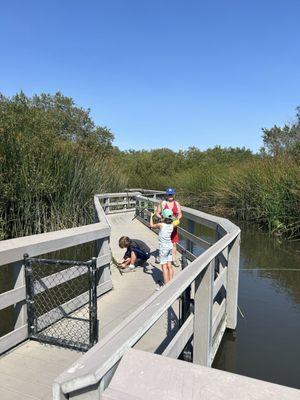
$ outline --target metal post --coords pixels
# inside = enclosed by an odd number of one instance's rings
[[[31,337],[34,335],[35,331],[35,326],[34,321],[35,323],[34,302],[34,294],[32,266],[32,262],[28,255],[29,254],[24,254],[25,275],[26,287],[26,298],[27,310],[28,332],[28,336]]]

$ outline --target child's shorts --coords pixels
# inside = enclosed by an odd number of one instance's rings
[[[160,264],[166,264],[168,262],[172,262],[172,247],[170,248],[169,246],[163,247],[165,246],[161,246],[159,250],[160,262]]]

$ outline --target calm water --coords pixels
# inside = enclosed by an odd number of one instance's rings
[[[300,388],[300,257],[300,243],[284,242],[271,238],[255,229],[242,228],[241,255],[239,289],[239,306],[244,316],[244,319],[239,312],[237,330],[233,333],[228,333],[224,339],[214,363],[214,367],[232,372],[257,378],[280,384]],[[281,269],[276,271],[270,269]]]
[[[213,366],[217,368],[289,386],[300,388],[300,256],[300,243],[292,242],[282,242],[267,235],[254,228],[242,227],[241,260],[241,267],[239,287],[239,306],[244,316],[239,313],[237,330],[231,333],[227,333],[221,345]],[[62,258],[88,260],[95,254],[93,244],[89,246],[81,246],[76,250],[72,249],[50,255],[54,258]],[[0,311],[0,335],[4,334],[10,330],[13,325],[14,313],[12,307]],[[0,293],[13,288],[13,278],[9,272],[9,266],[0,269]],[[196,227],[196,233],[208,238],[212,235],[211,231]],[[195,249],[199,254],[201,249]],[[282,269],[276,271],[269,269]]]

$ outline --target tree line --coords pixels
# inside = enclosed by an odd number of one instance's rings
[[[288,125],[262,130],[263,147],[257,154],[245,148],[223,148],[219,146],[203,151],[195,147],[175,152],[167,148],[138,151],[134,150],[122,151],[113,145],[114,136],[108,128],[95,125],[90,115],[90,111],[77,106],[72,99],[59,93],[54,95],[44,94],[28,97],[22,92],[10,98],[0,94],[0,238],[4,239],[89,223],[93,221],[92,197],[95,192],[123,190],[126,186],[164,189],[167,185],[176,187],[179,197],[184,204],[237,219],[256,222],[271,232],[291,238],[300,237],[300,107],[296,111],[295,123]]]

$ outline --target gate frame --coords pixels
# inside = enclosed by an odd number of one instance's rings
[[[27,315],[28,337],[29,339],[65,348],[82,351],[87,351],[97,343],[99,338],[99,333],[97,313],[97,284],[99,269],[97,269],[97,258],[93,257],[91,260],[86,262],[74,260],[46,259],[42,258],[31,257],[27,254],[24,254],[24,268],[25,272],[26,294]],[[34,282],[32,266],[33,263],[51,265],[59,264],[73,266],[85,266],[87,270],[89,286],[88,293],[89,297],[88,302],[88,313],[89,317],[87,321],[89,325],[89,343],[85,346],[67,345],[62,338],[62,340],[49,339],[45,338],[41,338],[39,332],[37,332],[37,322],[35,314],[35,303]],[[62,316],[61,318],[41,330],[40,332],[66,317]],[[78,309],[84,306],[84,304],[71,312],[70,315]],[[52,287],[51,288],[61,285],[59,283]],[[68,282],[69,280],[64,281]]]

